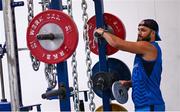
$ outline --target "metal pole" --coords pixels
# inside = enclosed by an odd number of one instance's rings
[[[2,59],[0,57],[0,77],[1,85],[1,89],[2,99],[1,100],[2,102],[6,102],[5,94],[4,85],[3,71],[2,63]]]
[[[60,107],[60,111],[71,111],[70,96],[69,83],[68,76],[68,72],[67,61],[63,61],[65,62],[58,63],[57,66],[57,71],[58,83],[58,87],[60,90],[60,85],[63,84],[65,85],[66,91],[66,98],[64,99],[60,99],[59,97]],[[51,0],[50,7],[48,8],[58,10],[63,10],[62,4],[62,0]]]
[[[99,58],[100,65],[99,63],[100,72],[101,71],[108,72],[108,66],[106,52],[106,48],[107,42],[103,39],[99,39],[98,42]],[[104,13],[104,7],[103,0],[94,0],[95,5],[96,21],[96,27],[98,28],[100,27],[105,28],[105,24],[103,15]],[[105,111],[110,111],[112,110],[110,104],[111,100],[110,99],[111,97],[110,90],[105,90],[107,91],[103,91],[103,99],[102,97],[103,109]]]
[[[18,63],[16,58],[15,41],[14,29],[13,22],[12,9],[11,4],[11,0],[3,0],[3,9],[4,19],[5,33],[7,49],[7,60],[8,64],[9,80],[10,91],[11,101],[11,107],[12,111],[19,111],[19,103],[20,105],[19,97],[19,93],[18,89],[19,90],[17,74],[18,74],[17,71],[17,63]]]
[[[0,12],[2,9],[2,0],[0,0]]]
[[[13,27],[14,44],[15,54],[15,58],[14,58],[16,61],[16,71],[17,75],[16,73],[17,79],[17,81],[18,85],[17,83],[18,88],[16,89],[18,89],[19,101],[19,107],[22,106],[23,106],[22,99],[21,84],[20,71],[19,67],[19,63],[18,48],[17,37],[16,28],[15,13],[15,7],[18,6],[23,6],[24,4],[24,2],[20,1],[22,2],[14,2],[14,0],[11,0],[12,13]]]

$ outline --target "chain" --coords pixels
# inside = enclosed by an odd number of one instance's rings
[[[34,8],[33,4],[33,0],[27,0],[28,14],[28,22],[29,22],[33,19],[34,15],[34,11],[33,8]]]
[[[29,22],[33,19],[34,15],[34,12],[33,7],[34,9],[33,4],[33,0],[27,0],[28,14],[28,22]],[[39,70],[40,62],[41,61],[37,60],[30,52],[30,57],[32,62],[32,66],[35,71]]]
[[[72,56],[72,62],[71,60],[72,70],[73,81],[74,95],[73,93],[74,97],[74,109],[77,111],[79,111],[79,93],[78,80],[77,65],[76,56],[76,52],[74,52]]]
[[[41,0],[40,4],[42,5],[42,11],[48,10],[49,5],[50,1],[51,0]]]
[[[32,56],[30,52],[30,57],[32,62],[32,66],[34,71],[38,71],[39,70],[40,62],[40,61],[36,59],[33,55]]]
[[[56,77],[57,72],[56,71],[56,65],[54,64],[45,64],[45,73],[46,79],[48,83],[48,88],[51,89],[55,88],[56,84],[57,84]]]
[[[45,64],[45,70],[44,68],[45,74],[45,76],[48,83],[48,88],[51,89],[55,88],[57,84],[56,77],[57,76],[56,65],[54,64]],[[48,0],[41,0],[40,4],[42,5],[42,11],[48,10],[49,5],[50,1]]]
[[[91,81],[92,71],[91,67],[92,61],[90,55],[91,52],[89,46],[89,39],[87,35],[87,27],[88,27],[87,23],[88,19],[88,15],[86,11],[87,9],[87,5],[86,0],[82,0],[81,6],[83,11],[82,18],[84,23],[83,28],[83,37],[85,42],[85,46],[86,60],[87,72],[86,70],[87,74],[88,80],[87,84],[89,89],[89,93],[88,94],[90,101],[89,107],[90,111],[94,111],[95,109],[95,104],[93,100],[94,100],[94,93],[92,88],[93,86],[92,79]]]
[[[74,95],[73,93],[74,97],[74,110],[78,112],[79,110],[79,103],[80,105],[79,100],[79,92],[78,79],[77,66],[76,55],[76,51],[75,51],[72,56],[71,64],[72,66],[72,71],[73,81]],[[73,20],[72,9],[72,0],[67,0],[67,8],[68,14]]]
[[[67,7],[68,15],[72,18],[73,18],[72,11],[72,0],[67,0]]]

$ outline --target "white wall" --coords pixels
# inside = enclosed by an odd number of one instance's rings
[[[159,24],[160,28],[160,34],[163,41],[160,42],[163,52],[163,70],[161,87],[163,96],[165,100],[166,104],[166,109],[170,111],[180,110],[180,103],[179,99],[180,89],[180,77],[179,75],[180,71],[179,66],[180,68],[180,51],[178,47],[180,32],[180,0],[104,0],[104,11],[111,13],[119,17],[123,22],[125,26],[127,35],[125,40],[136,41],[137,37],[137,26],[140,21],[145,18],[152,18],[156,19]],[[21,80],[23,103],[24,105],[28,105],[41,103],[42,111],[55,111],[59,110],[59,100],[49,101],[41,99],[41,94],[45,92],[47,85],[45,78],[44,71],[44,66],[42,62],[41,65],[40,70],[36,72],[32,70],[31,63],[32,65],[29,55],[29,51],[21,51],[19,53]],[[78,27],[79,33],[79,43],[77,49],[78,72],[79,76],[79,84],[80,90],[87,90],[87,80],[85,62],[84,43],[82,35],[83,24],[82,17],[81,0],[73,0],[73,14],[75,23]],[[26,30],[28,22],[27,21],[27,7],[25,3],[25,6],[16,8],[16,20],[17,26],[18,44],[19,48],[26,47]],[[129,53],[119,51],[110,57],[118,58],[126,63],[132,72],[133,59],[134,55]],[[9,102],[10,101],[8,75],[6,59],[6,54],[3,59],[4,74],[5,80],[6,96]],[[5,39],[4,35],[3,18],[3,14],[4,13],[0,12],[0,43],[4,43]],[[95,13],[93,0],[87,0],[88,6],[88,13],[90,19]],[[129,111],[134,109],[131,97],[129,99],[127,103],[122,106],[126,107]],[[69,80],[70,86],[72,86],[71,63],[70,65],[71,58],[68,59]],[[41,5],[37,4],[38,0],[34,0],[35,2],[35,14],[38,14],[41,10]],[[98,61],[98,56],[91,53],[93,65]],[[96,96],[95,98],[96,106],[102,105],[101,99]],[[88,110],[88,104],[89,103],[85,102],[86,110]],[[131,88],[128,95],[131,96]],[[82,99],[83,94],[80,94],[80,98]],[[73,103],[71,104],[72,108],[73,108]],[[62,2],[65,4],[65,1]]]

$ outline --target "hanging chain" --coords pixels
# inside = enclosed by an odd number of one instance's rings
[[[72,0],[67,0],[67,8],[68,14],[73,20],[72,9]]]
[[[46,64],[45,62],[45,66],[44,70],[46,79],[48,83],[48,89],[52,89],[56,87],[57,83],[56,79],[57,73],[56,68],[56,64]],[[40,4],[42,5],[42,11],[48,10],[49,4],[50,1],[48,0],[41,0]]]
[[[73,91],[74,95],[73,93],[74,97],[74,110],[77,112],[79,111],[79,92],[78,79],[77,66],[76,55],[76,51],[75,51],[72,56],[71,65],[72,65],[72,69],[73,83],[74,93]],[[67,8],[68,14],[73,20],[72,9],[72,0],[67,0]]]
[[[55,88],[57,84],[56,78],[57,74],[56,68],[56,64],[45,64],[45,69],[44,67],[45,75],[46,79],[48,83],[48,88],[51,89]]]
[[[34,12],[33,7],[34,9],[33,4],[33,0],[27,0],[28,14],[28,22],[29,22],[33,19],[34,15]],[[41,61],[37,60],[30,52],[30,57],[32,62],[32,66],[35,71],[39,70],[40,62]]]
[[[82,0],[81,6],[83,11],[82,18],[84,23],[83,28],[83,37],[85,42],[85,46],[86,60],[87,71],[85,72],[87,72],[88,82],[87,84],[89,89],[89,93],[88,94],[90,101],[89,107],[90,111],[94,111],[95,109],[95,104],[93,100],[94,100],[94,93],[92,88],[93,86],[92,79],[91,81],[92,71],[91,67],[92,61],[90,55],[91,52],[89,46],[89,37],[87,35],[87,30],[88,26],[87,23],[88,19],[88,15],[86,11],[87,9],[87,5],[86,0]]]
[[[34,8],[33,4],[33,0],[27,0],[28,14],[28,22],[29,22],[33,19],[34,15],[34,11],[33,8]]]
[[[77,65],[76,56],[76,52],[74,52],[72,56],[72,62],[71,60],[72,69],[73,83],[74,93],[73,91],[74,95],[73,93],[74,97],[74,109],[77,111],[79,111],[79,93],[78,80]]]
[[[57,86],[56,76],[57,74],[56,69],[56,65],[54,64],[45,64],[45,76],[48,83],[48,89],[52,89],[55,88],[56,84]]]
[[[41,2],[39,2],[42,6],[42,11],[48,10],[49,5],[50,1],[51,0],[41,0]]]

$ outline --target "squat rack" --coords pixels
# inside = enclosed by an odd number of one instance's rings
[[[10,81],[11,101],[15,101],[11,103],[12,107],[12,110],[19,110],[19,107],[23,106],[22,99],[21,91],[20,72],[19,74],[18,53],[16,35],[15,22],[14,15],[15,17],[14,11],[14,7],[17,6],[22,6],[24,2],[15,2],[12,0],[4,0],[3,3],[3,8],[2,8],[2,4],[0,4],[0,9],[3,9],[5,11],[4,16],[5,24],[7,25],[5,30],[6,34],[6,40],[8,61],[9,77]],[[61,83],[64,83],[66,86],[66,91],[67,99],[62,101],[58,100],[60,101],[60,107],[62,111],[69,110],[70,110],[70,94],[68,78],[67,62],[65,61],[57,64],[57,70],[58,82],[59,88]],[[99,53],[100,71],[108,72],[107,68],[108,68],[107,64],[106,51],[105,47],[107,43],[103,39],[99,39],[98,43],[99,49]],[[101,27],[105,28],[103,16],[104,11],[103,0],[94,0],[95,7],[96,21],[97,28]],[[103,107],[104,110],[111,110],[110,103],[110,96],[109,92],[103,92],[103,97],[102,102],[104,106]],[[62,1],[63,0],[52,0],[50,4],[50,8],[53,9],[59,10],[63,10]],[[11,65],[15,64],[14,65],[14,66]]]

